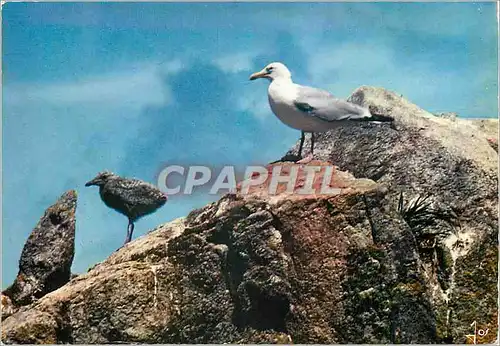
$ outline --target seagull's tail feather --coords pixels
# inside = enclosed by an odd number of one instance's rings
[[[349,119],[350,121],[363,122],[393,122],[394,118],[389,116],[381,115],[376,115],[371,114],[361,117],[350,117]]]
[[[373,108],[370,107],[370,109],[365,109],[365,110],[362,116],[356,117],[351,118],[351,120],[365,122],[393,122],[394,118],[390,116],[375,113]]]
[[[394,118],[390,116],[375,114],[370,114],[370,116],[361,118],[355,120],[362,121],[367,121],[386,122],[393,122],[394,120]]]

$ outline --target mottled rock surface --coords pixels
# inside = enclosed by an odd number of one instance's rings
[[[373,185],[361,191],[350,189],[339,195],[289,200],[285,198],[271,203],[261,196],[244,196],[230,195],[181,219],[162,226],[119,250],[85,274],[79,276],[63,287],[4,320],[3,339],[7,342],[53,342],[92,343],[125,342],[170,343],[269,342],[294,343],[317,342],[424,342],[435,338],[435,323],[432,310],[426,298],[425,283],[414,238],[409,228],[386,198],[386,191]],[[383,307],[372,306],[374,297],[380,297]],[[366,309],[366,315],[357,315],[360,309]]]
[[[259,174],[255,174],[247,180],[244,180],[237,185],[237,192],[244,195],[249,194],[256,196],[267,198],[271,204],[285,199],[292,201],[296,199],[314,198],[320,195],[327,195],[331,196],[354,190],[360,192],[371,189],[376,185],[374,181],[367,179],[356,179],[351,173],[340,171],[330,163],[316,160],[312,160],[306,164],[295,164],[291,162],[282,162],[268,165],[264,177]],[[282,177],[288,177],[287,181],[280,183],[279,182]]]
[[[375,108],[380,113],[393,116],[396,120],[393,126],[382,124],[363,124],[358,127],[340,128],[317,136],[315,158],[335,164],[341,170],[348,171],[358,178],[369,178],[387,187],[394,201],[402,191],[407,201],[430,194],[429,200],[434,209],[456,216],[455,225],[439,221],[423,230],[413,230],[417,240],[420,255],[432,295],[431,303],[436,316],[438,339],[449,342],[466,343],[465,335],[471,333],[470,324],[474,321],[484,328],[497,324],[497,304],[498,220],[498,154],[490,144],[492,138],[498,138],[498,119],[448,119],[434,116],[392,92],[379,88],[361,87],[350,96],[351,101]],[[490,341],[496,340],[497,328],[492,326],[486,339]],[[297,143],[289,153],[293,153],[298,147]]]
[[[230,194],[182,218],[163,225],[121,248],[104,261],[62,287],[14,313],[3,321],[2,340],[7,343],[402,343],[465,343],[472,322],[476,320],[479,328],[490,328],[489,334],[479,342],[490,342],[496,338],[497,220],[497,154],[486,141],[492,133],[484,133],[471,123],[435,117],[396,95],[381,89],[362,87],[353,94],[353,100],[372,106],[396,118],[395,126],[371,124],[339,129],[318,136],[315,160],[309,165],[334,163],[336,172],[332,186],[342,188],[338,194],[288,194],[282,186],[276,195],[266,194],[267,183],[250,190],[250,195]],[[426,212],[437,217],[429,219],[411,212],[412,200],[428,193]],[[290,172],[293,163],[282,163],[283,172]],[[299,175],[298,186],[305,183],[304,176]]]
[[[2,293],[9,297],[15,306],[26,305],[66,284],[70,278],[70,269],[72,264],[74,253],[75,225],[75,215],[77,200],[76,192],[72,190],[62,195],[55,204],[49,207],[41,218],[24,245],[19,262],[19,272],[13,284]]]
[[[3,319],[9,316],[15,312],[15,307],[13,304],[11,299],[7,296],[3,294],[1,294],[1,318]]]

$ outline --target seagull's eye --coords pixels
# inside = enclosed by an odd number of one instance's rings
[[[274,67],[267,67],[266,70],[268,73],[272,72],[273,68]]]

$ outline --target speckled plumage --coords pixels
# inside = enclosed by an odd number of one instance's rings
[[[146,182],[137,179],[123,178],[111,172],[101,172],[92,180],[85,184],[88,186],[94,185],[99,186],[99,190],[102,201],[109,207],[126,216],[129,220],[129,225],[127,237],[125,243],[130,242],[135,221],[144,216],[152,213],[165,204],[167,200],[167,196],[155,186]]]

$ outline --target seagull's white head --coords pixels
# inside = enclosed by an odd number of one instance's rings
[[[278,79],[286,79],[291,80],[291,74],[288,68],[283,64],[279,62],[275,62],[268,64],[265,68],[260,71],[255,73],[250,76],[250,80],[254,80],[260,78],[264,78],[268,79],[272,81]]]

